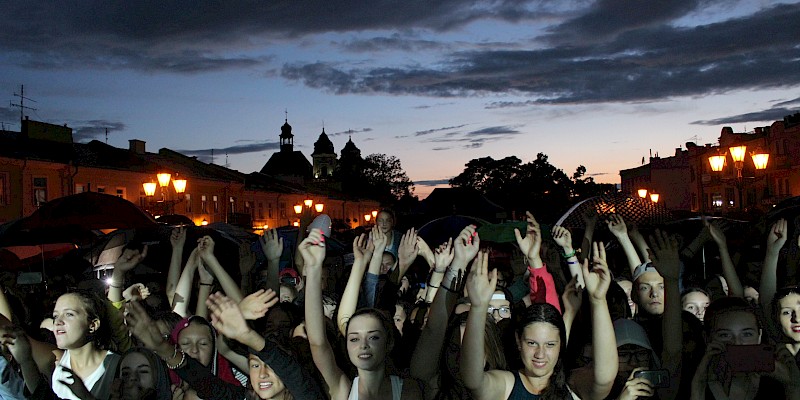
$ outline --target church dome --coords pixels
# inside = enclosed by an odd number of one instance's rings
[[[326,154],[335,154],[334,146],[333,144],[325,132],[323,127],[323,130],[318,139],[314,144],[314,151],[311,155]]]
[[[288,123],[288,119],[287,119],[281,128],[281,133],[280,137],[283,138],[291,138],[293,137],[291,124],[290,126]]]

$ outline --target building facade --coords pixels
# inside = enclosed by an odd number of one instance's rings
[[[800,112],[768,126],[755,128],[752,132],[735,132],[729,127],[722,128],[717,145],[707,144],[703,146],[690,142],[686,143],[685,149],[676,149],[675,155],[668,157],[650,157],[649,162],[638,167],[620,171],[623,192],[635,194],[641,189],[659,193],[659,198],[669,210],[709,214],[723,214],[756,211],[766,211],[782,200],[800,195]],[[734,163],[730,149],[736,146],[746,146],[746,154],[742,163]],[[713,171],[708,157],[722,155],[726,160],[721,171]],[[757,169],[752,154],[769,154],[769,160],[765,169]]]
[[[369,224],[362,216],[380,208],[377,201],[351,198],[339,193],[319,190],[314,187],[279,179],[274,176],[258,172],[247,174],[214,164],[209,164],[168,149],[160,149],[157,153],[147,152],[145,141],[131,140],[128,149],[114,147],[98,141],[74,144],[69,127],[42,123],[25,119],[20,132],[0,131],[0,223],[28,216],[45,203],[59,197],[89,191],[111,194],[133,202],[154,215],[180,214],[189,217],[195,224],[225,222],[256,228],[291,225],[299,220],[293,207],[308,199],[324,205],[324,212],[334,220],[351,227]],[[184,193],[177,193],[172,184],[163,188],[158,187],[154,196],[145,196],[143,183],[156,181],[158,173],[170,173],[172,179],[185,179],[187,183]],[[287,150],[293,153],[291,137],[286,137]]]

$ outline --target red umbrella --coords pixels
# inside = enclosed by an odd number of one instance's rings
[[[67,253],[77,248],[74,244],[68,243],[56,243],[54,244],[11,246],[0,248],[0,269],[7,270],[18,270],[23,268]]]

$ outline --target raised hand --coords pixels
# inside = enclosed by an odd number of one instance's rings
[[[320,229],[313,229],[306,238],[302,241],[298,247],[300,253],[303,258],[305,267],[311,269],[321,269],[326,253],[325,238]]]
[[[573,250],[572,243],[571,233],[568,229],[561,226],[554,226],[552,230],[552,236],[557,245],[558,245],[564,250],[565,254],[569,253]]]
[[[454,249],[454,261],[458,260],[460,265],[466,266],[478,253],[480,246],[480,239],[476,229],[477,229],[475,225],[467,225],[460,233],[453,243]]]
[[[243,317],[248,320],[253,320],[261,318],[267,313],[269,309],[275,305],[279,300],[274,290],[270,289],[267,290],[261,289],[245,297],[238,305]]]
[[[235,340],[239,340],[250,332],[251,328],[247,324],[245,318],[238,305],[232,300],[218,292],[210,295],[206,301],[206,303],[211,313],[211,323],[214,328],[225,336]]]
[[[496,288],[497,279],[497,270],[488,271],[488,252],[479,252],[473,263],[472,268],[467,280],[467,288],[470,301],[473,307],[487,307]]]
[[[171,232],[170,238],[170,242],[173,249],[176,248],[180,248],[182,249],[185,244],[187,232],[185,227],[181,226],[181,227],[174,228]]]
[[[204,260],[210,257],[214,256],[215,241],[209,236],[207,235],[197,240],[198,245],[197,248],[198,252],[198,256]]]
[[[650,256],[653,263],[657,270],[663,277],[676,280],[679,279],[680,270],[679,247],[676,237],[660,230],[656,230],[655,234],[650,236]]]
[[[726,237],[724,231],[724,225],[717,221],[711,221],[707,218],[703,216],[703,222],[705,227],[708,231],[712,239],[718,244],[726,244]]]
[[[2,345],[7,347],[14,359],[21,364],[27,361],[32,361],[32,353],[30,341],[22,329],[16,326],[9,326],[1,329],[5,332],[2,335]]]
[[[453,260],[454,256],[453,240],[451,237],[448,241],[442,244],[435,250],[434,256],[435,262],[434,261],[435,269],[439,270],[443,270],[449,266]]]
[[[140,283],[134,283],[123,291],[122,295],[125,300],[134,301],[140,301],[145,299],[150,295],[149,290],[144,284]]]
[[[788,233],[788,225],[786,219],[780,219],[775,222],[768,232],[767,241],[767,252],[771,254],[778,254],[786,242]]]
[[[284,246],[284,242],[283,238],[279,237],[278,233],[276,229],[272,229],[267,231],[266,231],[260,239],[261,245],[262,250],[266,258],[272,260],[280,258],[282,254]]]
[[[518,245],[529,261],[531,260],[540,258],[539,254],[542,242],[541,229],[539,224],[530,212],[526,211],[527,221],[526,235],[523,239],[520,232],[517,228],[514,229],[516,240]]]
[[[132,248],[125,249],[123,253],[114,264],[114,270],[121,273],[129,271],[141,262],[147,255],[148,250],[148,246],[145,245],[142,251],[135,249],[130,249]]]
[[[157,325],[152,320],[143,307],[136,301],[127,303],[126,308],[127,313],[125,317],[126,324],[130,332],[148,349],[155,351],[161,347],[166,341]]]
[[[418,254],[424,258],[429,265],[432,270],[436,267],[435,262],[435,256],[433,252],[425,240],[421,237],[417,235],[417,239],[416,241],[418,250]]]
[[[622,217],[616,214],[611,214],[606,222],[609,230],[614,236],[618,238],[626,236],[628,234],[626,225]]]
[[[353,243],[354,261],[355,259],[354,265],[367,265],[367,260],[371,259],[374,247],[370,246],[370,242],[366,234],[363,233],[354,239]]]
[[[370,232],[370,236],[373,247],[375,252],[382,254],[385,250],[386,244],[387,246],[388,239],[387,235],[383,233],[380,229],[372,229]]]
[[[420,253],[420,249],[418,243],[418,237],[414,228],[411,228],[402,236],[398,250],[399,265],[410,265]]]
[[[591,299],[595,301],[605,301],[606,295],[612,280],[611,275],[606,260],[605,245],[601,242],[594,242],[592,245],[593,249],[592,254],[591,268],[589,268],[589,259],[583,261],[582,270],[586,289],[589,294]]]

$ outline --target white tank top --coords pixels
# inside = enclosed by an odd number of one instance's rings
[[[73,379],[71,375],[63,371],[62,367],[70,368],[70,351],[66,350],[57,365],[53,372],[51,382],[53,392],[61,399],[70,399],[81,400],[75,396],[71,389],[59,381],[63,380],[72,383]],[[83,380],[85,386],[87,390],[92,391],[94,386],[103,376],[106,371],[106,362],[101,362],[97,369]],[[106,357],[115,353],[108,351]],[[114,374],[114,371],[109,372]]]
[[[401,400],[403,381],[399,376],[394,375],[390,375],[390,379],[392,388],[392,400]],[[359,377],[357,375],[353,381],[350,393],[347,400],[358,400],[358,381]]]

